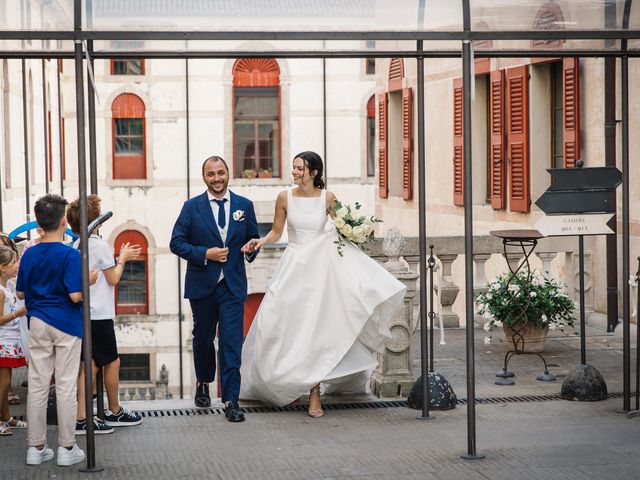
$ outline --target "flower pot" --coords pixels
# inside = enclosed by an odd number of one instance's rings
[[[242,173],[242,177],[245,178],[256,178],[258,175],[258,173],[254,170],[249,169],[245,169]]]
[[[506,339],[511,348],[515,348],[514,343],[514,333],[517,345],[517,350],[527,352],[544,352],[544,344],[548,334],[549,329],[548,326],[542,327],[529,322],[521,332],[521,322],[516,322],[513,328],[505,323],[503,323],[503,329],[505,333]]]
[[[258,173],[258,178],[271,178],[273,177],[273,173],[271,171],[267,170],[260,170]]]

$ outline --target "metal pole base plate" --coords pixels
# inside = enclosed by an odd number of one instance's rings
[[[545,372],[540,374],[535,378],[539,381],[543,381],[546,382],[555,381],[557,380],[556,376],[547,372]]]
[[[431,415],[427,416],[419,416],[415,418],[418,420],[435,420],[436,418],[435,416]]]
[[[514,377],[515,375],[514,373],[505,369],[500,369],[502,370],[497,371],[495,376],[497,377],[508,378]]]
[[[104,471],[104,467],[100,466],[93,466],[95,467],[90,467],[80,468],[79,471],[83,473],[96,473]]]
[[[480,460],[485,458],[485,455],[479,454],[464,454],[459,456],[462,457],[460,458],[467,460]]]
[[[509,385],[515,385],[515,381],[508,378],[507,378],[500,377],[496,379],[495,384],[498,385],[508,386]]]

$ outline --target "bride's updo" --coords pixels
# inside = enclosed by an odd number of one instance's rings
[[[316,153],[312,151],[305,151],[294,156],[294,158],[302,158],[310,173],[316,171],[316,175],[313,179],[313,183],[316,188],[325,189],[325,183],[322,177],[323,175],[323,162],[320,156]]]

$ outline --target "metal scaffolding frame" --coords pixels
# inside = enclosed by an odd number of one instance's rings
[[[87,227],[87,174],[85,151],[84,59],[88,52],[92,59],[128,58],[183,59],[212,58],[366,58],[415,58],[419,67],[418,79],[424,79],[424,60],[434,58],[461,58],[463,74],[463,112],[465,264],[467,367],[467,452],[463,457],[471,459],[483,457],[477,453],[475,411],[474,317],[473,287],[473,234],[471,120],[471,81],[473,54],[472,42],[483,40],[604,40],[608,47],[600,49],[522,49],[500,50],[480,49],[475,52],[476,57],[492,58],[505,57],[598,57],[619,58],[621,62],[622,145],[621,160],[623,179],[621,212],[622,216],[623,368],[623,411],[630,412],[630,289],[627,280],[630,276],[629,227],[629,58],[640,57],[640,49],[628,49],[628,40],[640,40],[640,29],[629,29],[632,0],[624,0],[621,29],[533,30],[472,31],[470,0],[462,0],[462,30],[454,31],[314,31],[139,31],[104,31],[83,29],[83,4],[91,8],[92,0],[73,0],[74,31],[44,31],[10,30],[0,31],[0,40],[65,40],[74,42],[74,51],[0,50],[0,58],[30,59],[43,58],[73,58],[75,63],[78,169],[78,177],[81,214],[80,222],[84,303],[83,316],[85,331],[89,330],[89,269]],[[107,49],[93,50],[93,40],[157,40],[178,41],[187,46],[189,41],[244,40],[357,40],[398,40],[415,42],[415,49],[382,50],[352,49],[347,50],[297,49],[266,51],[173,50],[124,51]],[[426,212],[424,126],[424,81],[420,80],[417,85],[419,198],[420,292],[420,320],[423,331],[427,329],[426,284],[427,272],[426,243]],[[89,84],[89,137],[91,157],[90,179],[92,192],[97,188],[95,161],[95,109],[91,108],[92,88]],[[87,470],[96,469],[90,407],[87,411],[88,434],[87,439]],[[83,342],[87,384],[91,386],[91,337],[85,335]],[[425,41],[459,41],[460,49],[429,49]],[[605,10],[618,8],[615,0],[602,0],[601,4]],[[428,362],[428,342],[422,341],[422,362]],[[424,0],[419,0],[419,14],[424,15]],[[91,405],[91,392],[87,388],[87,405]]]

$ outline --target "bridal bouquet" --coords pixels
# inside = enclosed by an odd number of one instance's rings
[[[382,222],[380,218],[373,216],[358,215],[357,211],[361,208],[361,204],[357,202],[352,206],[343,204],[337,200],[335,202],[335,209],[336,213],[334,222],[339,236],[334,242],[336,244],[339,255],[343,256],[342,248],[345,246],[344,239],[354,244],[359,245],[365,243],[370,239],[373,232],[373,223]]]

